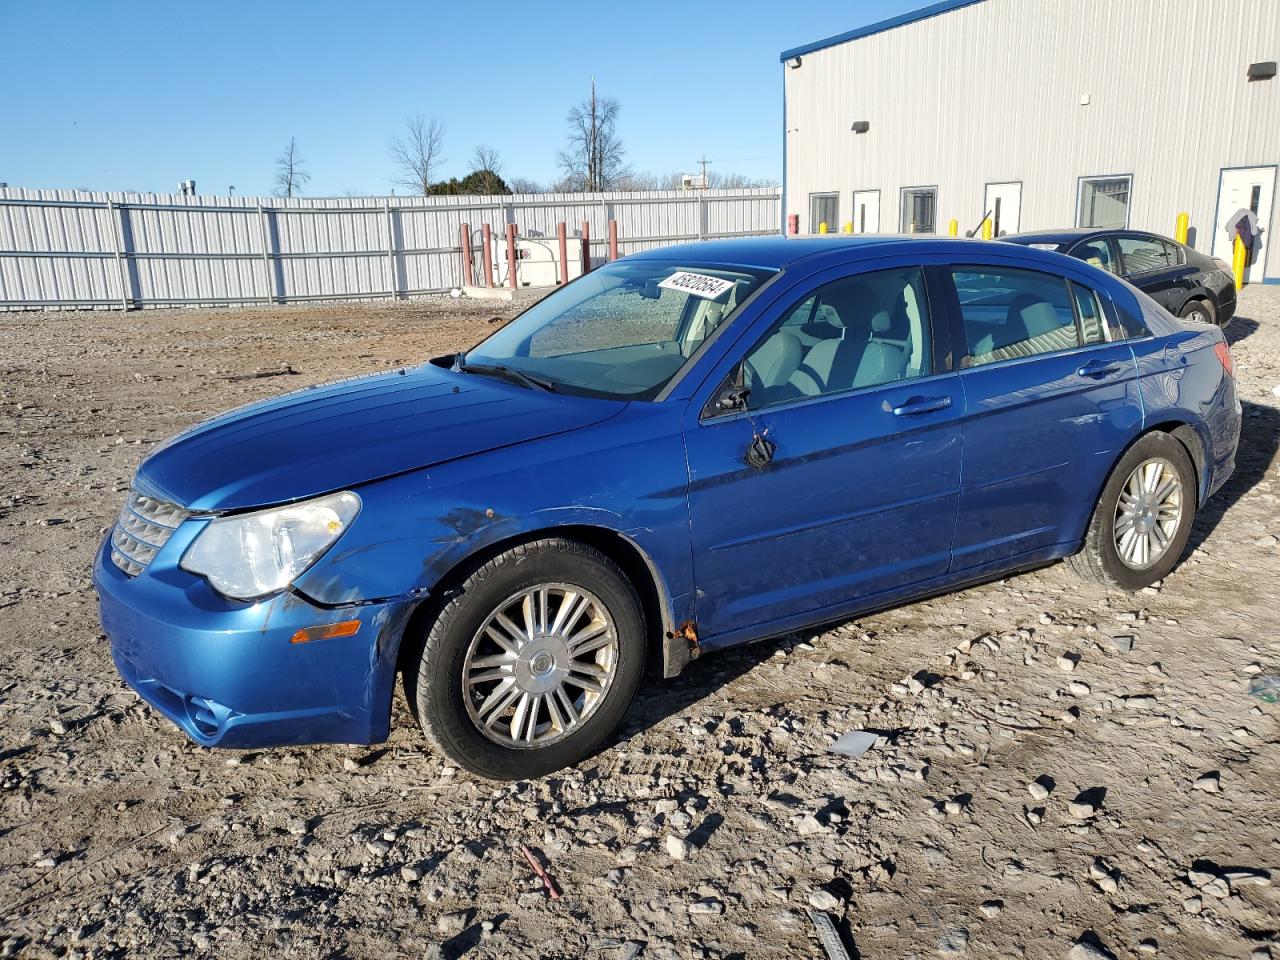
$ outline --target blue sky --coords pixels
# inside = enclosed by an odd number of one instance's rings
[[[464,174],[474,145],[484,142],[500,151],[505,174],[552,180],[569,107],[587,93],[593,73],[600,92],[621,101],[620,133],[634,168],[661,173],[692,170],[704,151],[714,170],[777,178],[781,167],[781,50],[914,9],[926,0],[803,0],[797,3],[720,0],[715,2],[519,3],[217,2],[0,0],[0,88],[6,95],[0,130],[0,180],[14,186],[173,191],[181,178],[195,178],[201,193],[267,194],[272,184],[273,160],[293,135],[312,175],[306,194],[388,193],[394,176],[386,145],[415,111],[445,123],[445,176]]]

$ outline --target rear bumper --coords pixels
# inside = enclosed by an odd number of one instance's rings
[[[317,742],[372,743],[386,739],[398,644],[411,605],[401,602],[323,609],[294,594],[281,594],[256,603],[238,603],[218,596],[200,579],[164,562],[165,551],[140,575],[131,578],[113,564],[104,543],[95,561],[94,574],[102,622],[118,672],[129,686],[197,743],[212,747],[256,748]],[[289,642],[298,629],[356,619],[361,626],[354,636],[294,644]]]
[[[1242,423],[1242,411],[1238,395],[1233,388],[1228,405],[1205,422],[1209,434],[1211,455],[1206,466],[1206,481],[1204,498],[1211,496],[1226,483],[1234,471]]]

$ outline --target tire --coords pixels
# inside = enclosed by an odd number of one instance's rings
[[[1191,459],[1182,443],[1165,432],[1155,431],[1141,436],[1121,458],[1106,482],[1096,505],[1080,551],[1067,562],[1081,578],[1130,591],[1136,591],[1165,577],[1179,561],[1191,531],[1198,499],[1198,482]],[[1165,487],[1171,473],[1177,477],[1179,505],[1175,521],[1160,522],[1159,517],[1168,515],[1167,500],[1144,494],[1125,524],[1120,515],[1120,500],[1123,492],[1127,500],[1134,493],[1135,472],[1138,468],[1156,462],[1162,463],[1164,474],[1155,485],[1159,489]],[[1130,556],[1123,557],[1117,539],[1118,522],[1121,527],[1133,526],[1134,533],[1121,540]],[[1147,556],[1142,556],[1142,543],[1137,543],[1142,529],[1153,529],[1145,541],[1152,546]],[[1163,536],[1165,545],[1158,552],[1155,548]],[[1142,516],[1142,506],[1151,512]]]
[[[1207,299],[1194,299],[1188,301],[1183,307],[1179,315],[1183,319],[1206,323],[1212,325],[1216,325],[1216,310],[1213,304]]]
[[[428,740],[453,762],[484,778],[503,781],[541,777],[589,756],[618,726],[634,696],[643,671],[646,647],[644,614],[635,590],[617,565],[593,547],[565,539],[546,539],[511,548],[475,570],[447,598],[421,640],[421,656],[405,668],[406,696]],[[587,652],[570,655],[569,639]],[[600,692],[589,691],[577,683],[595,683]],[[567,625],[556,628],[562,613]]]

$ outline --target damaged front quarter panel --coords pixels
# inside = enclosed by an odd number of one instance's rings
[[[632,404],[627,413],[603,426],[528,442],[361,486],[359,490],[364,506],[356,522],[330,552],[296,582],[295,588],[319,604],[333,606],[399,599],[421,600],[469,561],[500,551],[504,544],[580,530],[604,531],[631,544],[643,557],[663,609],[662,623],[653,625],[663,641],[668,665],[691,657],[689,640],[680,625],[694,621],[685,457],[677,409],[660,404]],[[684,655],[668,649],[676,639],[685,646]]]

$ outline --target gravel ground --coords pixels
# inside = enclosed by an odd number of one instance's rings
[[[1161,586],[1132,597],[1078,582],[1062,565],[803,635],[698,660],[676,683],[646,685],[621,736],[590,761],[543,781],[497,786],[470,779],[428,751],[400,700],[390,742],[375,748],[329,746],[240,753],[197,749],[117,680],[98,623],[88,567],[136,465],[151,445],[208,414],[308,383],[412,362],[477,341],[509,306],[446,300],[301,308],[121,313],[0,314],[0,842],[0,954],[7,956],[540,957],[659,958],[820,957],[807,912],[811,903],[837,916],[860,957],[1280,957],[1280,762],[1276,707],[1247,695],[1252,673],[1280,670],[1280,471],[1280,289],[1248,288],[1230,330],[1247,418],[1236,475],[1198,519],[1187,558]],[[857,760],[826,753],[833,738],[851,728],[884,734]],[[528,845],[564,893],[550,900],[518,851]]]

